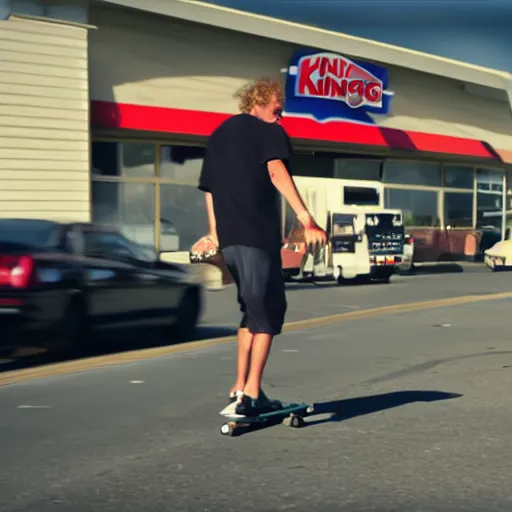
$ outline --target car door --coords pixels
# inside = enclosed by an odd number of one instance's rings
[[[94,327],[114,327],[137,322],[133,316],[134,310],[134,296],[136,292],[136,286],[133,277],[133,268],[129,261],[128,255],[116,239],[117,234],[85,225],[82,229],[83,243],[84,285],[87,295],[89,312]]]
[[[132,279],[136,292],[133,297],[134,305],[134,310],[141,322],[148,326],[165,324],[173,317],[181,299],[185,285],[182,281],[182,273],[174,269],[172,265],[160,262],[156,254],[149,250],[151,254],[143,247],[121,236],[119,241],[128,255],[132,268]]]
[[[155,262],[145,255],[144,248],[125,238],[121,233],[111,231],[101,235],[101,250],[107,260],[114,264],[117,272],[116,284],[105,296],[113,296],[114,303],[109,305],[112,314],[119,318],[125,325],[142,326],[151,326],[164,323],[174,308],[165,277],[161,271],[155,267]],[[119,310],[115,311],[116,306]]]

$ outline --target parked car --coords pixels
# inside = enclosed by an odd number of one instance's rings
[[[61,222],[33,219],[0,219],[0,345],[37,345],[64,352],[75,351],[86,345],[96,331],[104,331],[109,328],[125,327],[168,326],[169,337],[182,340],[190,337],[198,323],[202,307],[202,287],[185,265],[160,262],[156,253],[127,239],[119,231],[90,223]]]
[[[493,271],[497,271],[512,270],[512,239],[506,239],[496,243],[484,251],[484,259],[485,265]]]

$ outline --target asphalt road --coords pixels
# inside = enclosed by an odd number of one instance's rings
[[[287,284],[287,296],[288,304],[287,321],[301,320],[372,307],[477,293],[483,293],[506,290],[508,281],[512,282],[512,274],[493,274],[482,265],[469,264],[462,269],[458,264],[448,264],[449,268],[462,271],[454,273],[427,275],[403,276],[393,276],[391,284],[358,285],[341,287],[335,284],[327,283],[318,285],[310,284]],[[231,286],[224,290],[215,292],[207,291],[204,295],[204,309],[199,327],[193,339],[207,339],[235,334],[240,318],[236,297],[235,288]],[[166,333],[144,330],[140,333],[131,328],[128,336],[122,332],[113,332],[109,342],[91,346],[85,355],[92,355],[140,349],[157,345],[167,345],[173,343]],[[0,372],[28,366],[36,366],[54,361],[54,355],[37,353],[34,357],[25,355],[34,353],[32,349],[22,351],[24,357],[12,357],[12,350],[2,350],[0,345]],[[37,338],[34,343],[37,349]],[[504,280],[499,276],[505,276]]]
[[[287,298],[288,304],[287,321],[294,321],[346,312],[360,309],[467,295],[487,293],[495,293],[512,290],[512,273],[493,273],[483,265],[467,264],[462,268],[457,264],[447,264],[446,267],[453,269],[460,269],[460,272],[453,272],[404,276],[393,276],[390,284],[377,284],[342,286],[329,283],[316,285],[312,284],[288,284],[287,289]],[[220,328],[236,325],[240,319],[236,301],[236,290],[229,286],[226,290],[207,293],[205,311],[202,319],[203,329]],[[436,270],[433,266],[431,272]]]
[[[484,265],[467,264],[463,268],[456,264],[446,264],[449,272],[408,276],[393,276],[391,284],[377,284],[346,286],[342,287],[331,283],[317,285],[311,284],[287,284],[287,294],[288,308],[286,321],[290,322],[375,307],[460,296],[502,292],[512,289],[512,273],[491,273]],[[235,288],[231,286],[222,291],[205,293],[205,306],[200,325],[194,339],[207,339],[235,334],[240,318],[236,297]],[[91,346],[87,352],[76,357],[98,355],[172,344],[166,333],[145,330],[141,332],[130,329],[129,337],[122,332],[114,332],[109,342]],[[32,357],[32,350],[23,351],[24,357],[13,357],[7,353],[0,352],[0,373],[20,368],[44,365],[54,361],[54,354],[37,353]],[[435,271],[440,267],[433,267],[430,271]]]
[[[492,512],[512,509],[512,402],[509,391],[512,384],[512,343],[508,321],[512,300],[501,300],[359,320],[313,330],[285,334],[276,341],[263,386],[269,395],[288,400],[303,399],[317,404],[317,413],[299,431],[279,425],[231,439],[220,435],[220,410],[225,404],[225,395],[233,374],[234,344],[131,364],[0,388],[0,511],[13,512],[87,511],[190,512],[245,510],[263,512],[271,511]],[[495,283],[503,289],[506,275]],[[469,287],[458,294],[479,292]]]

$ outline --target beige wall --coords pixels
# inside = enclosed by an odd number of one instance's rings
[[[505,91],[500,99],[493,99],[482,96],[483,92],[477,90],[473,93],[465,92],[463,84],[449,79],[410,71],[406,69],[396,67],[389,69],[390,88],[394,93],[391,115],[378,121],[380,125],[395,128],[472,138],[488,142],[497,148],[512,149],[512,118]]]
[[[91,99],[147,105],[230,113],[236,112],[236,104],[232,97],[235,90],[247,80],[266,75],[279,76],[279,70],[287,66],[295,46],[284,43],[144,13],[110,8],[91,8],[91,22],[100,28],[90,34],[91,70]],[[396,128],[444,134],[485,140],[500,148],[512,148],[512,122],[506,102],[464,92],[462,83],[397,67],[388,67],[390,75],[390,89],[396,93],[391,115],[378,121],[382,125]]]
[[[82,220],[89,220],[89,150],[87,32],[85,28],[67,26],[63,24],[15,18],[0,22],[0,217],[39,217],[55,219],[64,218]]]
[[[142,13],[134,14],[106,8],[92,8],[90,22],[99,28],[90,34],[91,99],[95,99],[154,106],[161,106],[229,113],[236,112],[236,103],[232,97],[234,91],[248,80],[270,74],[280,77],[279,69],[286,65],[293,47],[268,40],[251,37],[218,29]]]

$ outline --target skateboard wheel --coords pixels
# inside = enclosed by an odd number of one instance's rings
[[[312,414],[314,411],[314,406],[309,406],[306,410],[307,414]]]
[[[233,436],[234,432],[234,427],[230,423],[226,423],[222,425],[220,430],[222,435],[227,436]]]
[[[290,416],[284,419],[283,421],[283,425],[288,427],[295,428],[299,428],[303,427],[305,423],[303,418],[299,416],[294,415],[290,415]]]

